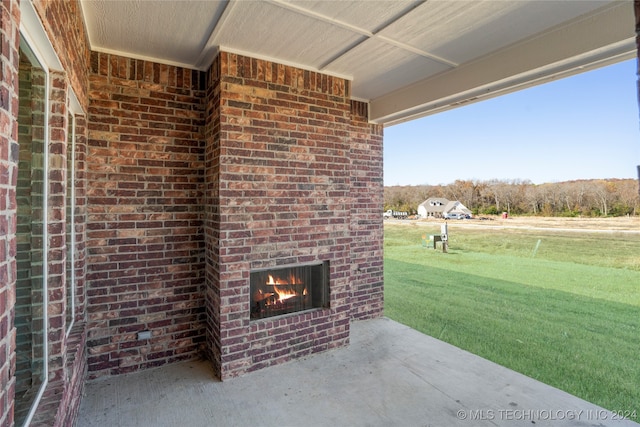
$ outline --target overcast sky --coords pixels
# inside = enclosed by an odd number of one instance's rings
[[[521,91],[390,127],[385,128],[384,149],[384,182],[385,186],[400,185],[424,185],[449,184],[458,179],[467,180],[514,179],[529,180],[536,184],[581,179],[610,178],[637,178],[637,167],[640,163],[640,141],[636,81],[636,60],[634,59]]]

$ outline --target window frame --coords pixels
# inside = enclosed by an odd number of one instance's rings
[[[43,312],[42,321],[42,348],[42,382],[39,387],[38,391],[25,420],[24,425],[29,425],[36,411],[48,384],[49,369],[48,334],[48,324],[49,318],[47,309],[48,305],[48,273],[49,255],[48,232],[48,205],[49,170],[48,163],[50,138],[49,137],[49,114],[50,76],[49,69],[44,61],[42,54],[38,51],[37,46],[26,32],[23,32],[21,27],[20,36],[20,49],[27,49],[34,57],[31,61],[35,60],[42,69],[45,76],[44,103],[43,128],[44,126],[43,139],[43,157],[45,160],[42,167],[43,171],[42,208],[43,212],[42,247],[43,258],[42,273],[42,301],[41,303]]]
[[[77,237],[75,228],[76,222],[76,198],[77,200],[76,187],[76,154],[77,138],[76,129],[78,116],[84,116],[84,112],[76,95],[72,88],[69,88],[67,104],[68,110],[68,117],[67,130],[71,137],[67,139],[67,143],[72,144],[71,151],[71,169],[67,168],[67,174],[71,174],[71,186],[67,187],[66,191],[71,193],[70,202],[71,200],[70,213],[71,219],[67,218],[71,225],[70,240],[65,243],[71,247],[67,252],[67,257],[71,252],[71,259],[68,263],[70,270],[68,278],[71,282],[70,286],[66,287],[71,291],[70,306],[65,308],[71,310],[71,319],[66,329],[65,336],[68,337],[75,322],[75,313],[77,305],[77,283],[76,278],[75,263],[77,259]],[[69,165],[69,160],[66,164]]]
[[[50,75],[50,70],[63,70],[63,67],[33,5],[30,0],[22,0],[20,4],[20,12],[19,41],[20,45],[26,44],[41,66],[46,77],[46,88],[44,98],[45,109],[44,120],[43,150],[44,160],[49,158],[50,130],[49,125],[50,103],[50,92],[51,88]],[[48,201],[49,171],[48,164],[46,160],[43,165],[44,180],[43,199],[44,224],[43,229],[43,326],[43,381],[33,402],[24,423],[25,426],[30,424],[35,414],[39,404],[49,383],[49,371],[48,326],[49,318],[47,309],[48,305],[48,271],[49,255],[48,232],[47,228],[48,220]]]
[[[66,281],[66,290],[71,293],[66,300],[67,302],[66,311],[70,311],[69,321],[66,329],[65,336],[68,337],[75,322],[76,294],[76,283],[75,272],[76,250],[75,215],[76,205],[76,187],[75,183],[76,165],[76,128],[76,113],[70,109],[68,116],[67,130],[69,134],[66,142],[71,145],[71,150],[66,153],[70,153],[71,159],[67,159],[67,184],[69,184],[66,189],[68,195],[65,199],[65,203],[69,213],[66,222],[69,227],[69,231],[66,235],[67,255],[68,259],[65,265],[69,270],[65,277]]]

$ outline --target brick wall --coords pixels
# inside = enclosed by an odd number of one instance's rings
[[[176,67],[104,54],[92,53],[89,101],[89,130],[87,168],[88,190],[87,256],[88,364],[90,377],[127,372],[194,357],[201,351],[204,338],[204,247],[202,215],[204,166],[203,162],[204,74]],[[137,340],[137,332],[151,330],[152,339]]]
[[[213,247],[217,241],[217,251],[211,254],[212,276],[207,286],[211,289],[212,328],[219,328],[220,361],[219,374],[222,379],[348,343],[350,306],[351,190],[349,124],[350,118],[349,81],[270,62],[222,52],[219,61],[219,132],[207,141],[214,147],[206,152],[211,157],[219,153],[219,159],[206,158],[216,172],[207,172],[208,185],[215,187],[207,209],[212,212],[219,236],[207,237]],[[321,309],[280,318],[249,321],[249,274],[252,269],[323,261],[330,260],[330,309]]]
[[[87,368],[91,378],[137,370],[197,356],[205,347],[217,370],[224,378],[347,343],[350,317],[378,316],[381,303],[381,242],[373,246],[353,241],[358,237],[376,238],[380,233],[366,206],[377,206],[376,177],[381,177],[381,128],[368,126],[359,106],[349,102],[349,83],[342,79],[222,52],[208,73],[89,51],[78,2],[34,0],[34,4],[65,71],[53,73],[50,116],[49,197],[49,320],[50,382],[34,420],[34,425],[71,425],[77,411]],[[17,0],[0,3],[1,34],[3,39],[0,120],[0,232],[0,425],[13,425],[15,351],[14,308],[17,272],[16,199],[18,148],[18,100],[16,95],[19,9]],[[330,260],[331,308],[249,323],[248,297],[250,269]],[[89,117],[77,116],[75,241],[67,241],[65,218],[68,94],[73,90]],[[74,329],[66,336],[65,256],[69,245],[75,245],[76,307]],[[137,332],[151,330],[152,339],[138,341]]]
[[[18,88],[14,86],[18,78],[18,53],[19,39],[18,35],[20,12],[18,0],[8,0],[0,3],[0,37],[3,47],[0,53],[0,63],[2,78],[0,82],[0,255],[0,426],[13,426],[15,376],[12,375],[15,369],[15,338],[14,315],[16,272],[16,191],[18,168],[18,128],[17,124],[18,106]]]
[[[88,38],[85,29],[80,2],[67,0],[62,1],[40,0],[28,0],[33,3],[52,44],[62,65],[69,83],[86,112],[88,98],[87,96],[90,52]]]
[[[352,247],[352,228],[356,226],[358,235],[375,236],[381,194],[374,194],[381,184],[381,128],[369,126],[361,115],[353,124],[347,84],[345,80],[222,52],[207,75],[168,66],[109,55],[93,53],[89,115],[88,198],[88,254],[89,368],[91,377],[129,371],[195,356],[206,336],[206,351],[222,378],[347,343],[352,295],[360,297],[357,317],[380,315],[381,303],[381,244]],[[331,260],[331,309],[294,316],[282,328],[270,320],[249,324],[248,299],[250,269],[327,260]],[[137,341],[137,331],[152,330],[152,342]],[[357,206],[352,206],[352,178],[360,195]],[[352,257],[360,257],[357,269],[352,266]],[[352,289],[352,269],[358,284]],[[280,335],[275,343],[267,335]],[[235,345],[248,339],[251,344]]]
[[[76,322],[84,322],[86,311],[86,234],[87,212],[87,183],[86,176],[87,168],[86,164],[87,160],[87,138],[88,126],[86,116],[75,115],[75,156],[74,160],[75,164],[75,196],[74,228],[75,234],[75,241],[68,243],[75,246],[74,273],[76,291],[75,296],[75,312],[73,315]]]
[[[207,74],[205,137],[204,189],[204,222],[206,274],[205,302],[206,318],[206,352],[208,359],[212,362],[215,372],[220,373],[222,368],[221,364],[222,352],[220,340],[220,285],[219,278],[220,274],[219,257],[220,229],[220,164],[221,160],[220,133],[220,94],[221,90],[220,79],[220,60],[217,56]]]
[[[68,142],[67,133],[67,101],[68,89],[64,74],[59,72],[50,72],[50,78],[51,86],[49,100],[49,129],[48,178],[48,209],[47,220],[48,242],[48,289],[47,315],[49,319],[47,332],[48,338],[49,375],[50,390],[59,387],[64,381],[63,372],[66,356],[64,345],[66,326],[65,310],[66,303],[66,202],[67,146]]]
[[[353,238],[351,249],[351,277],[352,285],[351,306],[351,316],[355,319],[367,319],[381,316],[383,312],[383,220],[382,216],[384,188],[383,179],[383,126],[368,123],[368,107],[366,103],[351,100],[350,148],[351,170],[351,194],[353,198],[351,214],[351,231]]]

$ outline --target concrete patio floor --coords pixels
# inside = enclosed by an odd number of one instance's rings
[[[612,413],[578,398],[464,351],[385,318],[356,322],[351,325],[351,344],[347,347],[333,350],[222,382],[216,379],[207,361],[193,361],[122,376],[103,378],[87,383],[76,427],[241,426],[451,426],[640,426],[632,421],[616,419]],[[618,408],[629,411],[640,408]]]

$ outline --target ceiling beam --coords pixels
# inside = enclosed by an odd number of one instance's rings
[[[398,40],[379,34],[386,28],[392,25],[412,12],[419,7],[427,3],[427,0],[421,0],[411,5],[383,23],[377,28],[372,31],[370,31],[334,18],[332,18],[299,5],[281,0],[269,0],[270,3],[280,7],[300,14],[338,27],[353,32],[363,37],[356,42],[347,47],[331,58],[319,67],[319,70],[323,70],[329,67],[334,62],[354,49],[358,46],[370,39],[375,39],[407,51],[443,64],[452,67],[457,66],[458,64],[434,54],[422,50]]]
[[[234,3],[230,3],[228,0],[224,0],[224,6],[220,15],[214,20],[215,22],[206,42],[204,45],[196,62],[196,67],[201,70],[207,70],[211,65],[219,49],[218,43],[216,43],[218,36],[222,30],[235,5]]]
[[[635,53],[635,26],[632,2],[616,2],[585,17],[579,18],[539,36],[533,37],[500,50],[477,61],[469,63],[416,83],[370,102],[370,120],[375,123],[392,125],[456,107],[463,103],[474,102],[567,76],[633,57]]]

